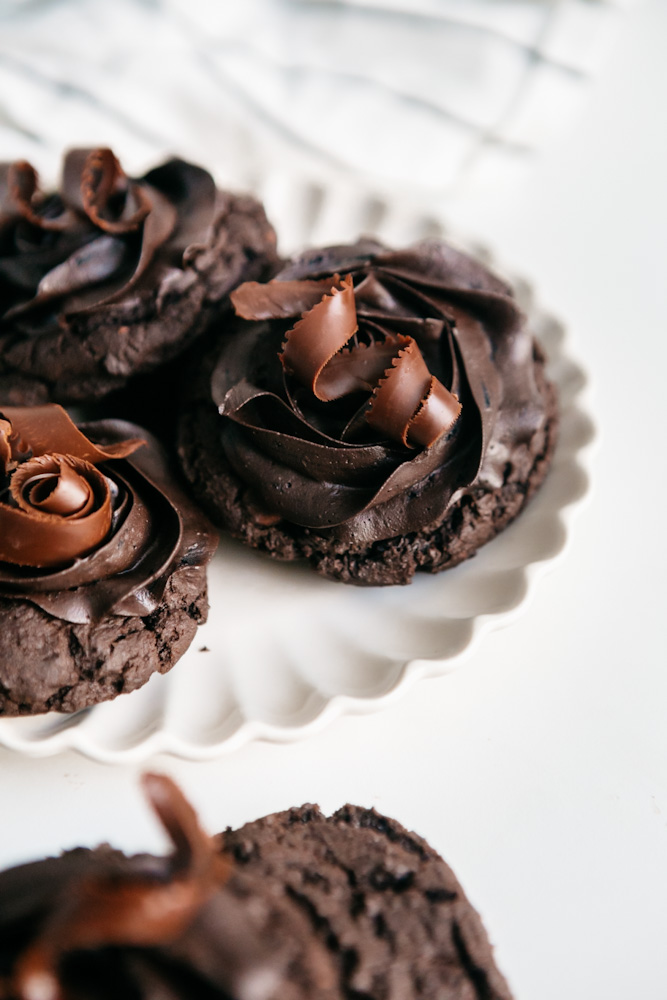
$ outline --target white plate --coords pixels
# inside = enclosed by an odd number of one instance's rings
[[[465,564],[443,574],[418,576],[409,587],[360,589],[324,580],[302,566],[276,563],[225,538],[209,572],[210,616],[187,653],[167,676],[155,676],[141,690],[68,717],[54,713],[41,717],[0,720],[0,745],[37,757],[71,749],[105,762],[141,761],[160,751],[195,760],[215,758],[255,738],[289,741],[307,736],[342,713],[374,711],[399,698],[417,678],[448,673],[463,663],[466,655],[486,631],[508,623],[525,609],[538,577],[565,551],[570,515],[589,487],[585,466],[594,427],[581,402],[587,377],[566,348],[562,324],[535,305],[529,285],[513,278],[517,294],[549,356],[549,373],[560,389],[562,427],[553,466],[542,489],[518,520]],[[377,234],[398,245],[421,235],[439,233],[438,222],[409,215],[402,217],[385,205],[356,203],[352,221],[350,198],[336,211],[337,196],[331,193],[303,200],[311,207],[301,218],[299,232],[290,213],[294,241],[321,242],[339,237],[336,226],[356,234],[372,211]],[[280,232],[280,210],[275,191],[263,191]],[[488,261],[488,251],[475,250]]]

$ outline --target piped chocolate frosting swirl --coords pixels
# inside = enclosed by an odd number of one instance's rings
[[[53,405],[30,408],[0,408],[0,595],[29,600],[53,616],[75,623],[95,622],[109,614],[146,616],[157,608],[169,573],[183,562],[196,565],[207,562],[215,548],[215,537],[207,521],[183,495],[172,479],[158,443],[132,424],[110,420],[77,428],[62,407]]]
[[[544,419],[543,402],[535,382],[532,339],[508,286],[476,261],[440,242],[425,241],[403,251],[392,251],[372,240],[361,240],[357,245],[308,252],[283,269],[269,284],[246,283],[233,293],[232,302],[243,320],[222,347],[211,381],[212,397],[222,417],[221,438],[224,455],[261,507],[288,521],[352,544],[365,544],[419,530],[441,518],[454,499],[475,483],[502,486],[504,465],[511,451],[531,438]]]
[[[216,204],[216,188],[207,171],[180,160],[171,160],[138,179],[128,179],[110,148],[74,149],[65,155],[60,192],[45,194],[40,189],[37,173],[26,160],[0,164],[0,333],[4,328],[28,336],[52,332],[69,320],[103,306],[109,306],[146,287],[151,287],[181,265],[186,248],[206,238]]]

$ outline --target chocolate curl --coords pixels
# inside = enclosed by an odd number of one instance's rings
[[[329,402],[356,391],[370,391],[384,372],[396,351],[399,340],[389,336],[369,344],[358,344],[346,350],[345,346],[358,329],[352,275],[347,275],[343,281],[337,276],[327,281],[331,294],[320,296],[318,301],[287,334],[281,357],[283,366],[308,386],[316,397],[322,401]],[[290,284],[294,285],[306,283],[295,282]]]
[[[0,561],[16,565],[44,569],[66,565],[94,550],[108,534],[112,519],[111,493],[107,479],[91,464],[128,456],[143,443],[140,439],[132,439],[102,448],[89,441],[73,423],[63,408],[57,405],[27,408],[7,407],[0,412],[0,458],[7,473],[16,462],[23,461],[10,480],[10,492],[15,506],[0,503]]]
[[[231,869],[231,863],[220,854],[218,841],[205,834],[200,825],[196,812],[173,781],[166,776],[153,773],[143,774],[141,781],[144,793],[169,836],[175,848],[173,859],[174,868],[198,877],[209,876],[216,878],[216,886],[226,881]]]
[[[17,507],[0,503],[0,561],[22,566],[49,568],[68,563],[96,548],[109,532],[112,518],[111,496],[108,481],[91,463],[68,456],[53,454],[31,459],[20,466],[11,479],[10,492]]]
[[[367,422],[377,430],[408,447],[431,445],[454,424],[461,410],[460,402],[429,372],[415,339],[401,335],[343,349],[358,328],[352,276],[348,274],[342,281],[338,277],[329,294],[323,296],[286,335],[281,358],[284,367],[307,386],[319,400],[330,401],[355,391],[374,389],[373,401],[366,415]]]
[[[8,474],[21,462],[32,456],[32,451],[22,439],[9,420],[4,420],[0,414],[0,470]]]
[[[108,233],[127,233],[137,229],[151,210],[151,199],[140,185],[129,182],[113,152],[107,148],[100,148],[88,152],[81,175],[80,188],[83,209],[94,224]],[[119,218],[110,218],[110,203],[114,196],[124,197],[124,206]]]
[[[55,912],[41,934],[20,959],[14,971],[13,987],[17,1000],[61,1000],[62,988],[59,977],[60,961],[71,952],[116,945],[147,947],[164,945],[178,938],[192,922],[203,905],[228,880],[232,864],[220,853],[217,843],[202,831],[192,808],[172,781],[164,775],[148,774],[143,779],[144,791],[174,844],[172,879],[166,882],[139,876],[103,876],[86,879],[74,889],[60,912]]]
[[[54,218],[48,218],[35,211],[34,203],[39,190],[38,174],[31,164],[24,160],[20,160],[8,165],[6,169],[7,205],[0,206],[2,213],[8,213],[12,210],[34,225],[44,230],[59,231],[66,229],[73,220],[72,212],[65,210],[58,216]]]
[[[4,417],[12,426],[13,431],[29,449],[34,457],[52,453],[71,456],[92,463],[98,463],[113,459],[124,458],[131,454],[144,443],[143,439],[134,438],[103,447],[98,446],[88,440],[72,421],[64,409],[56,404],[34,407],[0,407],[0,418]]]
[[[237,315],[246,320],[260,320],[296,317],[308,311],[321,302],[323,294],[340,284],[339,274],[319,280],[272,281],[267,283],[245,282],[231,293],[230,298]]]
[[[410,444],[416,444],[428,448],[438,440],[442,434],[451,429],[458,419],[461,412],[462,407],[456,394],[449,392],[435,376],[431,376],[430,384],[427,394],[416,413],[408,425],[407,434]]]
[[[348,274],[344,280],[332,285],[329,294],[325,294],[318,303],[303,316],[287,334],[280,357],[283,367],[308,386],[319,400],[328,401],[337,398],[328,386],[318,384],[321,373],[329,361],[348,342],[358,329],[352,277]]]
[[[355,391],[363,391],[370,392],[382,376],[399,348],[401,338],[388,335],[382,339],[368,344],[358,344],[351,348],[342,350],[329,360],[321,374],[318,382],[319,398],[334,400]]]
[[[376,429],[400,441],[408,448],[417,444],[428,447],[436,442],[457,420],[461,410],[460,403],[429,371],[417,344],[411,337],[400,337],[403,346],[375,390],[367,418],[368,423]]]
[[[12,449],[10,439],[12,432],[12,428],[11,423],[4,419],[0,419],[0,471],[7,473],[12,460]]]
[[[88,515],[94,503],[94,490],[89,481],[76,470],[74,459],[60,461],[60,456],[43,456],[24,463],[17,471],[11,482],[11,493],[21,508],[29,511],[32,508],[48,513],[69,517],[83,517]],[[88,472],[95,467],[89,466],[84,470]]]
[[[287,333],[280,358],[285,370],[309,387],[318,400],[328,402],[357,391],[374,391],[374,397],[366,416],[368,423],[380,432],[410,447],[428,447],[453,426],[461,411],[460,402],[428,370],[416,341],[412,337],[387,335],[369,342],[346,347],[358,328],[355,294],[361,290],[363,301],[385,307],[394,301],[373,276],[366,276],[355,292],[351,273],[343,279],[337,273],[331,278],[313,280],[273,281],[266,284],[251,282],[241,285],[231,296],[237,315],[249,320],[288,318],[301,311],[302,317]],[[443,321],[435,321],[441,334]]]

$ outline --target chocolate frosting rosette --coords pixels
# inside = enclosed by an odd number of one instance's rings
[[[244,283],[230,297],[240,319],[214,349],[194,389],[181,426],[180,451],[187,474],[212,515],[248,542],[283,558],[308,557],[324,575],[360,583],[408,582],[416,569],[441,570],[469,556],[516,514],[546,473],[556,435],[556,400],[544,374],[544,360],[507,285],[474,259],[440,242],[426,241],[396,252],[364,239],[355,245],[308,252],[286,266],[268,284]],[[219,479],[212,484],[195,439],[199,434],[209,453],[220,457]]]
[[[259,204],[253,198],[220,192],[207,170],[174,158],[137,179],[127,177],[110,148],[70,150],[65,156],[59,192],[42,193],[35,169],[25,161],[0,164],[0,403],[92,401],[125,384],[130,376],[149,371],[179,353],[197,336],[234,286],[245,279],[261,277],[274,262],[276,237]]]
[[[113,419],[76,427],[62,407],[49,405],[29,408],[0,407],[0,715],[35,713],[53,708],[72,710],[141,685],[154,670],[166,671],[186,649],[207,612],[205,568],[217,544],[212,528],[176,485],[158,443],[138,427]]]
[[[497,967],[482,923],[450,868],[424,840],[373,810],[347,805],[328,818],[312,805],[273,814],[212,839],[201,828],[195,813],[170,778],[150,773],[143,778],[144,789],[174,848],[169,856],[127,856],[106,846],[91,850],[83,848],[0,872],[0,996],[5,1000],[117,1000],[350,1000],[512,1000],[509,988]]]

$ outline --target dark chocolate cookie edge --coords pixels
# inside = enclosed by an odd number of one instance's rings
[[[185,652],[208,613],[206,567],[181,566],[174,570],[167,582],[162,601],[156,610],[146,617],[109,616],[96,623],[83,625],[70,623],[51,616],[28,601],[0,597],[0,716],[34,715],[51,711],[72,712],[140,688],[154,672],[166,673]]]

